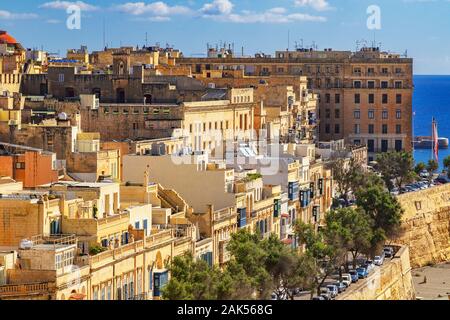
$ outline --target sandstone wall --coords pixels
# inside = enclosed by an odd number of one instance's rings
[[[386,262],[382,267],[380,271],[376,271],[372,273],[363,286],[353,285],[356,289],[349,288],[347,292],[339,296],[338,300],[415,300],[415,291],[412,279],[409,252],[409,248],[403,245],[391,261]]]
[[[399,200],[405,211],[403,219],[403,232],[402,236],[394,241],[399,244],[407,244],[410,248],[411,264],[413,268],[421,267],[433,263],[438,263],[450,260],[450,184],[432,188],[418,192],[410,193],[399,196]]]

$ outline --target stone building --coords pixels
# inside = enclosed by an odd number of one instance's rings
[[[8,176],[14,179],[14,180],[22,182],[25,188],[34,188],[39,185],[48,183],[57,182],[59,178],[59,174],[56,165],[56,154],[38,149],[16,145],[9,144],[0,142],[0,176]]]
[[[363,48],[357,52],[325,50],[325,51],[306,50],[277,52],[275,58],[260,57],[252,58],[179,58],[176,63],[183,66],[190,66],[194,77],[204,78],[204,70],[220,71],[222,78],[231,77],[243,78],[248,77],[283,77],[289,75],[308,76],[308,88],[312,89],[320,95],[320,140],[327,141],[345,138],[347,143],[368,145],[370,159],[374,159],[374,153],[392,150],[412,150],[412,123],[413,61],[408,58],[403,58],[399,55],[382,52],[379,48]],[[214,81],[206,76],[205,81]]]

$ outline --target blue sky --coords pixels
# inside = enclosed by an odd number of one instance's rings
[[[165,0],[158,1],[132,0],[94,0],[72,1],[28,0],[0,0],[0,29],[6,30],[26,47],[36,47],[63,54],[67,48],[77,48],[83,44],[95,51],[103,47],[103,20],[106,26],[106,39],[109,46],[132,45],[145,45],[145,33],[148,32],[148,43],[170,44],[180,49],[187,55],[205,53],[207,43],[215,44],[224,41],[235,44],[236,49],[244,46],[246,55],[261,51],[270,54],[287,48],[289,32],[291,48],[302,39],[305,46],[316,43],[320,49],[326,48],[355,50],[357,40],[366,40],[369,45],[375,38],[384,50],[404,53],[408,49],[408,55],[415,58],[415,74],[450,74],[450,1],[446,0],[251,0]],[[69,30],[66,26],[67,14],[66,9],[70,2],[77,2],[82,10],[81,30]],[[367,7],[374,4],[381,8],[381,30],[368,30],[366,22],[368,18]]]

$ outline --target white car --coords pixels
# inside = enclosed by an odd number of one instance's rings
[[[384,262],[384,257],[383,255],[381,256],[375,256],[374,260],[374,264],[378,266],[382,266]]]
[[[368,260],[365,262],[365,266],[366,268],[368,273],[371,273],[375,267],[375,266],[372,260]]]
[[[352,279],[350,274],[342,274],[342,282],[347,286],[345,287],[350,287],[350,286],[352,283]]]

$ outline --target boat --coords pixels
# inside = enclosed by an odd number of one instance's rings
[[[433,147],[433,138],[430,136],[416,136],[414,140],[414,148],[419,149],[432,149]],[[444,137],[440,137],[439,139],[438,137],[438,143],[439,149],[448,149],[449,147],[449,139]]]

